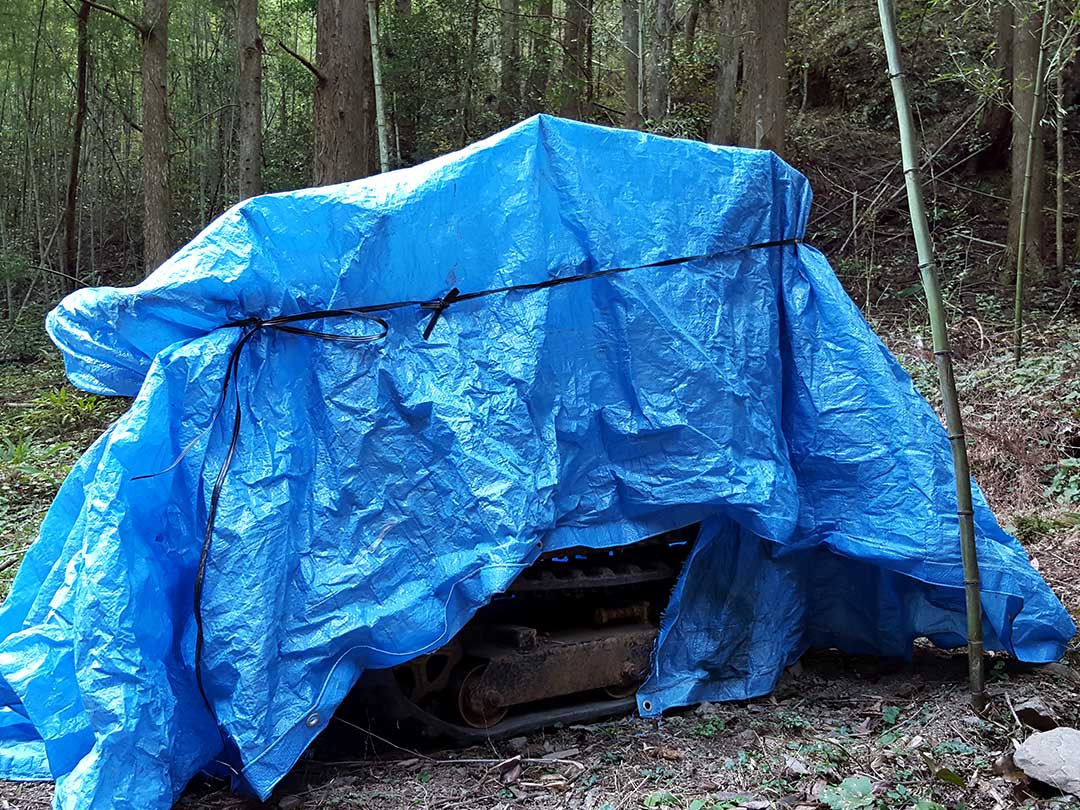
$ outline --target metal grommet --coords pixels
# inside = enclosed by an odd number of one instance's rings
[[[652,710],[652,703],[649,699],[642,702],[642,709],[647,712]]]
[[[321,718],[318,712],[313,713],[307,717],[305,722],[307,727],[313,728],[320,724]]]

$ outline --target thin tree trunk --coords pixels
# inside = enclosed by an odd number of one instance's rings
[[[877,0],[898,121],[907,193],[921,276],[928,304],[935,357],[953,458],[960,546],[964,575],[971,699],[976,711],[982,711],[986,704],[983,663],[982,614],[979,568],[974,529],[970,473],[962,417],[957,396],[944,306],[937,276],[934,253],[918,169],[918,151],[911,109],[907,97],[891,0]]]
[[[1055,237],[1056,257],[1054,277],[1050,280],[1055,284],[1063,277],[1065,262],[1064,229],[1064,205],[1065,144],[1064,137],[1065,126],[1064,95],[1064,64],[1059,64],[1056,74],[1055,112],[1056,148],[1056,163],[1055,178],[1056,192]]]
[[[471,110],[475,69],[478,59],[479,19],[480,15],[480,0],[473,0],[470,16],[470,35],[465,78],[462,90],[462,128],[460,145],[464,146],[469,140],[471,136]]]
[[[258,23],[258,0],[237,0],[237,34],[239,57],[238,97],[239,103],[239,197],[244,199],[261,194],[263,190],[262,176],[262,44]]]
[[[587,60],[591,7],[591,0],[567,0],[567,4],[563,35],[562,97],[560,107],[560,113],[564,118],[587,119],[591,113],[587,99],[590,84],[591,68]]]
[[[1043,162],[1041,128],[1044,56],[1050,19],[1050,0],[1045,0],[1034,71],[1034,85],[1030,101],[1023,179],[1020,196],[1017,235],[1014,304],[1014,359],[1018,364],[1022,357],[1023,333],[1023,302],[1029,234],[1034,233],[1035,237],[1032,243],[1037,265],[1041,233],[1042,201],[1041,187],[1039,193],[1034,192],[1033,177],[1036,159],[1039,163],[1038,182],[1041,186]],[[1016,74],[1016,85],[1022,81],[1019,69]],[[1030,220],[1035,220],[1036,229],[1029,229]]]
[[[369,31],[371,52],[371,61],[375,107],[375,116],[379,155],[379,165],[382,172],[388,171],[390,167],[389,154],[389,141],[382,78],[381,61],[378,28],[378,15],[376,0],[367,0],[368,27]]]
[[[670,84],[672,60],[674,0],[657,0],[654,21],[652,44],[652,58],[648,106],[648,114],[651,119],[657,120],[667,115],[670,99]]]
[[[1042,17],[1026,1],[1023,8],[1016,7],[1013,52],[1014,61],[1012,103],[1013,111],[1010,179],[1011,187],[1009,213],[1008,254],[1015,263],[1022,241],[1025,250],[1024,269],[1032,275],[1041,276],[1042,210],[1044,199],[1045,161],[1041,124],[1044,108],[1041,83],[1036,94],[1038,67],[1041,56],[1040,34]],[[1025,198],[1028,202],[1021,239],[1021,221]],[[1006,264],[1005,282],[1010,281]]]
[[[169,0],[144,0],[144,19],[142,31],[142,97],[143,113],[142,132],[143,154],[142,169],[144,205],[143,238],[144,270],[148,275],[171,255],[169,231],[170,203],[169,195],[168,140],[169,131],[167,79]]]
[[[640,55],[637,50],[639,45],[640,0],[622,0],[622,26],[623,36],[622,40],[624,68],[624,101],[626,110],[624,116],[624,127],[631,129],[640,129],[642,122],[641,110],[638,105],[639,97],[639,67]]]
[[[1014,11],[1011,0],[1001,0],[995,18],[995,49],[992,66],[999,80],[1000,92],[984,104],[978,127],[979,134],[985,145],[974,158],[974,166],[977,171],[998,170],[1006,168],[1009,164],[1010,144],[1012,133],[1012,115],[1010,99],[1013,89],[1013,69]]]
[[[80,3],[77,22],[76,82],[75,112],[72,131],[72,141],[64,215],[65,238],[62,288],[65,293],[73,291],[78,285],[78,228],[77,207],[80,177],[80,167],[83,133],[87,112],[88,23],[91,11],[91,5],[84,0]]]
[[[37,94],[39,55],[42,41],[47,0],[42,0],[39,10],[33,51],[30,65],[29,86],[26,98],[25,123],[25,137],[23,141],[23,150],[19,199],[15,211],[17,227],[27,232],[26,220],[32,207],[30,198],[34,195],[36,176],[32,170],[36,148],[34,137],[36,129],[35,103]],[[40,264],[47,264],[47,257],[41,255],[44,240],[39,227],[35,231]]]
[[[516,115],[521,90],[520,71],[520,0],[500,0],[500,92],[498,102],[499,113],[503,120],[512,120]]]
[[[743,101],[743,114],[740,143],[745,146],[772,150],[782,155],[784,150],[787,79],[785,54],[788,17],[788,0],[752,0],[749,13],[750,41],[744,51],[746,71]]]
[[[739,34],[741,14],[739,0],[721,0],[718,12],[719,27],[718,36],[718,66],[713,93],[711,122],[708,141],[715,144],[728,145],[736,143],[736,102],[738,87],[738,74],[742,48],[742,43]]]
[[[646,30],[646,15],[645,8],[648,0],[639,0],[638,4],[637,27],[637,109],[643,117],[647,109],[647,90],[646,86],[647,74],[645,28]]]
[[[317,11],[316,52],[317,77],[314,103],[315,137],[314,183],[324,185],[365,177],[376,172],[379,165],[368,16],[365,0],[318,0]]]
[[[552,0],[538,0],[531,40],[532,66],[526,81],[526,94],[529,113],[534,114],[543,110],[551,74],[551,40],[553,5]]]
[[[700,14],[702,0],[690,0],[690,5],[687,11],[684,33],[684,39],[685,49],[688,55],[693,57],[696,45],[696,36]]]
[[[416,148],[416,111],[420,106],[413,101],[395,93],[391,93],[391,103],[395,134],[395,143],[397,155],[397,165],[412,165]],[[395,31],[401,30],[398,19],[404,20],[412,15],[412,0],[395,0]],[[387,48],[393,58],[392,43],[387,42]]]

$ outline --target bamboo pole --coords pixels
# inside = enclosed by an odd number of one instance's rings
[[[1043,90],[1043,80],[1045,49],[1050,16],[1050,0],[1045,0],[1030,115],[1024,177],[1020,213],[1016,266],[1014,302],[1014,361],[1020,363],[1022,356],[1023,319],[1023,293],[1027,246],[1027,232],[1036,136],[1041,120],[1039,105]]]
[[[375,0],[367,0],[372,64],[372,71],[376,112],[376,122],[381,172],[389,171],[389,150],[386,113],[382,80],[381,57],[379,46],[377,8]]]
[[[972,705],[979,712],[987,705],[984,684],[982,620],[979,571],[974,530],[970,473],[962,419],[957,396],[943,300],[939,284],[917,159],[915,130],[903,74],[892,0],[878,0],[878,8],[897,116],[907,193],[922,282],[926,296],[932,332],[935,362],[944,406],[946,425],[952,451],[956,488],[959,537],[963,565],[966,606],[970,686]]]

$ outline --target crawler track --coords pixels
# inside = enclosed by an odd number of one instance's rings
[[[635,692],[647,673],[661,615],[696,532],[696,525],[614,549],[573,549],[546,554],[518,577],[510,588],[477,613],[461,632],[443,648],[390,670],[367,672],[343,710],[377,725],[427,737],[469,744],[488,738],[514,736],[545,726],[589,721],[633,710]]]

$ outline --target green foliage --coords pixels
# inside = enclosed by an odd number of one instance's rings
[[[797,713],[789,710],[782,710],[777,713],[777,718],[781,727],[790,731],[799,731],[811,728],[811,723]]]
[[[39,360],[51,349],[42,327],[44,316],[36,307],[12,323],[0,323],[0,362],[28,363]]]
[[[1052,521],[1039,514],[1017,516],[1014,520],[1013,533],[1017,539],[1026,544],[1050,533],[1054,527]]]
[[[903,784],[897,784],[879,794],[875,791],[873,783],[867,777],[847,777],[838,786],[828,786],[821,791],[820,800],[832,810],[920,810],[945,810],[941,805],[929,799],[916,796],[910,788]]]
[[[690,733],[696,737],[709,739],[726,730],[727,727],[724,719],[719,717],[714,716],[696,724],[690,729]]]
[[[892,705],[887,705],[883,707],[882,712],[884,722],[889,725],[894,725],[898,722],[901,712],[900,708]]]
[[[691,801],[687,807],[687,810],[736,810],[744,805],[745,800],[740,798],[726,799],[715,801],[707,798],[705,799],[695,799]]]
[[[821,791],[820,799],[832,810],[861,810],[861,808],[872,808],[874,803],[873,785],[867,777],[848,777],[837,786],[828,786]]]
[[[1070,505],[1080,503],[1080,458],[1064,458],[1059,461],[1057,465],[1050,483],[1046,491],[1046,497],[1064,505]]]
[[[68,386],[55,388],[40,395],[31,402],[31,409],[26,415],[27,423],[51,427],[57,431],[99,423],[108,418],[109,404],[104,398],[91,394],[83,394]]]
[[[647,796],[643,803],[645,808],[652,808],[677,805],[680,801],[671,792],[660,790],[652,793]]]
[[[811,769],[817,772],[824,773],[834,770],[844,765],[850,760],[850,756],[844,749],[837,745],[824,740],[819,740],[808,744],[790,743],[789,747],[793,748],[810,761]]]
[[[660,790],[650,793],[643,801],[643,808],[684,807],[688,810],[735,810],[743,805],[744,800],[736,798],[730,799],[715,800],[709,797],[695,798],[686,803],[676,795],[666,790]],[[612,808],[612,804],[601,805],[601,810],[605,807]]]
[[[957,754],[970,755],[975,753],[975,749],[969,744],[961,740],[943,741],[934,747],[934,752],[940,755],[945,754]]]
[[[67,443],[56,443],[47,445],[35,440],[33,433],[13,438],[9,436],[0,436],[0,465],[9,469],[26,478],[44,478],[53,481],[48,462],[69,446]]]

